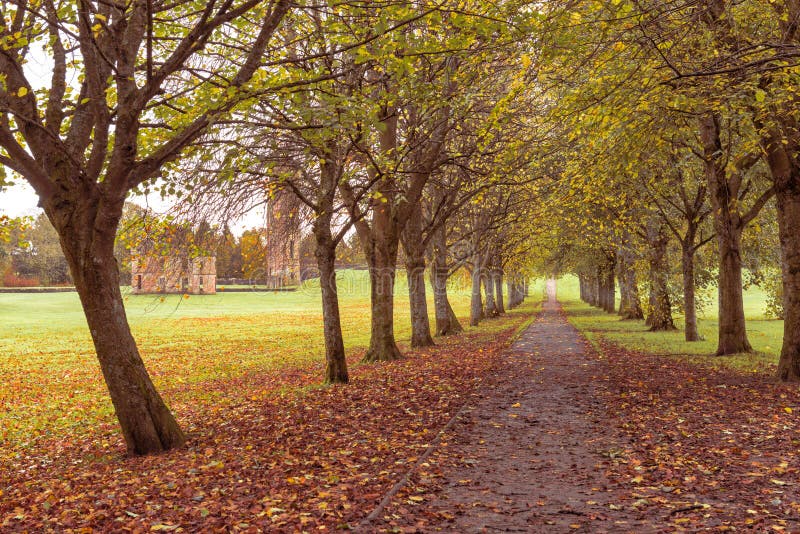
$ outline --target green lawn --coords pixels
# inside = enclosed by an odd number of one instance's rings
[[[322,367],[323,356],[322,317],[318,282],[310,281],[295,292],[240,292],[198,296],[164,295],[126,295],[125,300],[129,320],[143,357],[158,387],[173,406],[216,401],[205,393],[202,383],[240,376],[251,370],[275,369],[281,372],[312,365]],[[113,423],[111,407],[76,293],[48,293],[44,294],[0,294],[0,410],[0,442],[60,432],[66,427],[79,434],[97,420]],[[352,355],[367,347],[369,340],[369,285],[366,271],[343,271],[338,280],[344,337],[347,350]],[[410,337],[407,288],[403,274],[399,275],[396,291],[396,336],[402,347]],[[450,293],[452,305],[466,327],[469,307],[469,291],[453,287]],[[505,321],[487,321],[479,327],[481,333],[489,336],[509,327]],[[524,309],[529,313],[542,290],[541,284],[532,286],[532,298]],[[432,297],[429,289],[430,310],[432,315]]]
[[[744,301],[749,340],[757,353],[717,357],[712,357],[717,345],[717,299],[716,292],[710,295],[709,306],[699,315],[698,330],[705,340],[691,343],[684,341],[683,316],[675,315],[676,324],[680,329],[675,332],[647,332],[648,328],[640,321],[621,321],[617,315],[611,315],[580,301],[577,277],[567,275],[558,281],[558,297],[570,315],[570,321],[592,341],[601,336],[624,347],[662,355],[677,356],[714,365],[728,365],[741,369],[758,372],[769,370],[777,361],[783,337],[783,321],[767,319],[764,314],[765,296],[759,288],[751,288],[745,292]]]

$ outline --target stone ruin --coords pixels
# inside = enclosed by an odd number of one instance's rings
[[[294,196],[283,193],[279,193],[274,196],[267,205],[264,242],[266,259],[262,276],[268,288],[277,288],[301,284],[301,264],[300,243],[302,238],[299,214],[299,202]]]
[[[131,265],[131,285],[133,294],[171,293],[180,294],[216,294],[216,256],[204,256],[192,258],[183,258],[171,256],[132,256]]]

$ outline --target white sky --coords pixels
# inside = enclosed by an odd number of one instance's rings
[[[18,184],[8,188],[0,192],[0,214],[4,214],[13,217],[25,216],[30,215],[35,216],[41,211],[37,206],[37,199],[36,195],[31,187],[25,183],[18,183]]]

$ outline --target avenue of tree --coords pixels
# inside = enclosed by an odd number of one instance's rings
[[[244,269],[255,235],[241,236],[238,255],[225,221],[267,201],[281,207],[288,222],[306,233],[320,279],[327,383],[348,382],[336,284],[336,255],[355,244],[368,267],[371,289],[371,338],[365,362],[402,359],[395,337],[393,319],[396,274],[403,267],[408,277],[413,348],[463,329],[447,300],[448,279],[467,271],[472,283],[471,326],[521,303],[530,275],[576,272],[584,300],[630,319],[645,319],[653,330],[675,329],[674,312],[684,313],[686,340],[698,340],[697,313],[706,287],[719,287],[719,355],[751,351],[744,318],[743,287],[754,282],[772,291],[772,307],[786,322],[778,373],[780,380],[800,381],[800,138],[797,121],[800,4],[793,1],[560,1],[550,2],[449,0],[402,2],[308,2],[283,0],[117,1],[2,1],[0,162],[9,172],[0,185],[23,179],[35,189],[81,300],[103,374],[130,454],[145,454],[179,446],[186,437],[150,379],[128,325],[120,289],[124,202],[134,193],[157,190],[177,200],[187,235],[215,234],[229,268]],[[5,217],[0,220],[0,239],[53,241],[39,221],[24,230]],[[50,79],[35,79],[29,62],[44,55],[50,62]],[[426,296],[426,277],[433,290],[433,331]],[[29,255],[59,255],[43,245]]]

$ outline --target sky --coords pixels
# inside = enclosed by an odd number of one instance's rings
[[[0,214],[16,217],[30,215],[34,216],[41,212],[37,205],[37,198],[35,193],[31,187],[23,182],[0,191]]]

